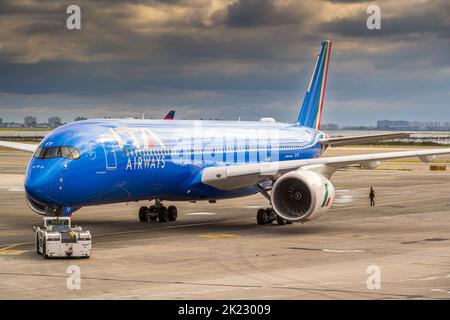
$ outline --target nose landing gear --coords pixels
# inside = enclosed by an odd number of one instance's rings
[[[155,200],[155,204],[148,207],[142,206],[139,210],[139,218],[140,222],[147,222],[154,221],[158,220],[159,222],[176,221],[177,217],[177,208],[172,205],[168,207],[164,206],[159,199]]]

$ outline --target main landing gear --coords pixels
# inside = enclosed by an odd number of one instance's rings
[[[277,221],[278,225],[292,224],[291,223],[293,222],[287,221],[276,213],[272,208],[267,208],[265,209],[259,209],[257,213],[257,223],[260,225],[264,225],[271,224],[275,221]]]
[[[273,208],[268,208],[264,209],[259,209],[257,212],[257,223],[260,225],[266,225],[271,224],[275,221],[277,221],[278,225],[292,224],[292,222],[286,220],[280,216],[275,212]],[[268,188],[265,188],[258,184],[256,187],[257,187],[259,192],[270,202],[271,198],[269,194],[267,193],[272,189]]]
[[[154,205],[148,206],[150,207],[142,206],[139,210],[139,218],[140,222],[147,222],[154,221],[158,220],[159,222],[176,221],[177,217],[177,208],[172,205],[168,207],[164,206],[160,200],[156,200]]]

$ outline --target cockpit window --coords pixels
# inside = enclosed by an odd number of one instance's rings
[[[72,147],[68,147],[70,150],[72,154],[73,159],[78,159],[80,157],[80,153],[77,149]]]
[[[52,158],[61,157],[61,147],[51,147],[53,148],[49,148],[46,150],[44,158],[47,159]]]
[[[44,154],[45,154],[44,150],[46,150],[42,147],[40,147],[35,151],[34,156],[34,157],[39,159],[43,159]]]
[[[71,158],[72,156],[72,154],[69,148],[70,147],[64,146],[62,147],[61,148],[61,156],[65,157],[66,158]]]
[[[39,147],[34,154],[34,157],[40,159],[48,159],[53,158],[62,157],[73,160],[78,159],[80,156],[80,152],[76,149],[72,147],[66,146],[60,146],[58,147]]]

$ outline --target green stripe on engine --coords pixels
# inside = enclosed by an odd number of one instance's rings
[[[324,207],[326,203],[328,196],[328,185],[329,184],[325,183],[325,194],[321,207]]]

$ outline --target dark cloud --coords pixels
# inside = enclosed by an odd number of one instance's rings
[[[334,19],[321,25],[320,31],[338,34],[347,37],[381,37],[412,34],[416,33],[421,34],[431,34],[446,37],[450,37],[450,2],[446,1],[438,1],[434,2],[424,2],[410,7],[406,7],[399,10],[394,15],[391,7],[380,5],[381,17],[381,30],[369,30],[366,26],[366,19],[370,16],[366,12],[361,10],[359,14],[348,17]]]
[[[327,0],[328,2],[342,4],[349,4],[358,3],[356,4],[364,3],[373,2],[369,0],[366,1],[362,0]]]
[[[57,113],[68,119],[78,114],[101,117],[105,115],[130,116],[144,112],[155,115],[176,107],[179,117],[236,119],[238,115],[255,119],[266,115],[285,121],[294,119],[302,99],[320,42],[326,37],[334,41],[332,60],[326,98],[325,121],[374,123],[377,115],[382,118],[404,114],[405,119],[414,114],[430,120],[450,116],[445,105],[450,100],[449,29],[450,18],[448,1],[418,2],[402,0],[380,1],[382,16],[382,29],[374,32],[366,28],[368,2],[327,0],[311,2],[290,0],[232,1],[189,0],[167,1],[95,1],[78,0],[82,10],[82,30],[72,32],[65,29],[66,8],[71,2],[46,0],[20,1],[4,0],[0,10],[0,117],[22,119],[24,114],[38,114]]]
[[[64,12],[65,7],[70,4],[64,5],[64,1],[51,1],[47,0],[35,1],[13,0],[2,0],[0,7],[0,15],[5,15],[24,14],[32,16],[40,15],[45,14],[51,14],[59,12]]]
[[[50,21],[34,22],[29,24],[23,25],[18,26],[15,31],[20,32],[18,33],[26,34],[30,36],[41,34],[46,35],[60,33],[64,32],[64,28],[65,26],[64,21]]]
[[[291,12],[287,10],[282,10],[278,9],[274,0],[239,0],[229,5],[227,9],[228,13],[226,20],[226,24],[231,27],[247,27],[268,26],[290,24],[298,21],[299,16],[299,12]]]

